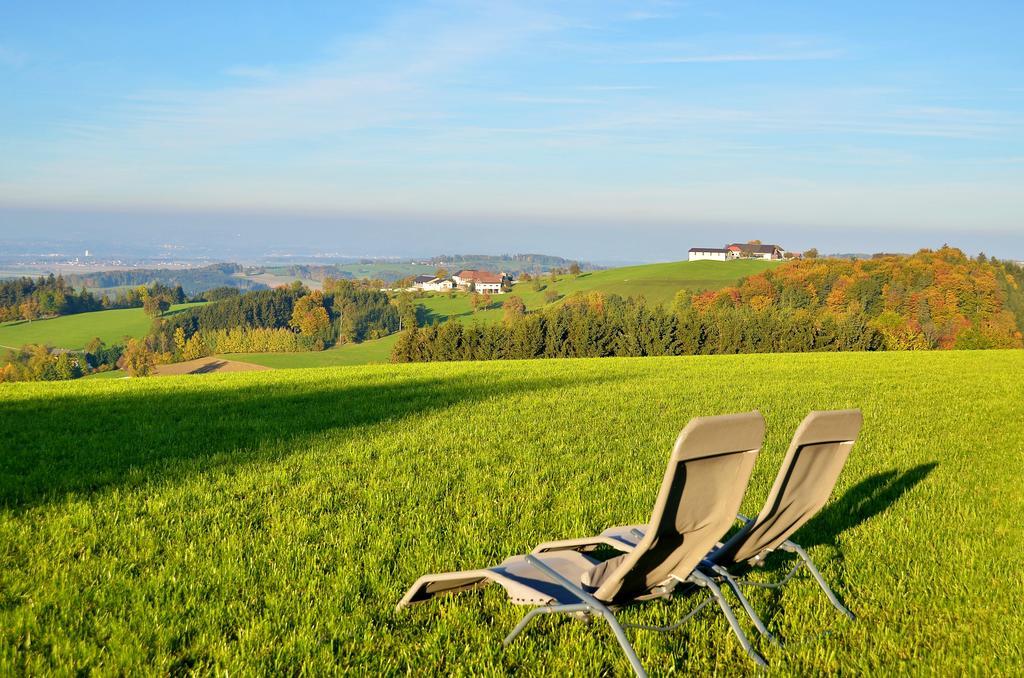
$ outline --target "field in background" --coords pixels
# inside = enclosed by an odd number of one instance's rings
[[[250,275],[243,273],[236,273],[233,277],[263,284],[271,288],[290,285],[297,279],[301,281],[307,287],[313,290],[322,290],[322,282],[304,278],[297,278],[294,276],[280,275],[272,273],[263,273]]]
[[[94,337],[99,337],[108,344],[119,343],[124,336],[140,337],[148,333],[153,321],[141,308],[130,308],[82,313],[29,322],[17,321],[0,324],[0,346],[17,348],[27,344],[46,344],[54,347],[79,350]],[[200,304],[187,303],[173,306],[166,315]]]
[[[755,591],[751,600],[786,647],[760,646],[777,674],[1016,674],[1024,671],[1024,580],[1019,575],[1024,464],[1024,351],[763,355],[399,365],[146,379],[0,385],[0,655],[0,674],[233,672],[242,673],[626,674],[629,668],[606,626],[547,617],[506,650],[499,642],[527,609],[508,604],[500,587],[464,594],[397,612],[393,608],[407,587],[424,572],[488,566],[548,539],[593,534],[610,525],[643,522],[649,516],[673,438],[691,416],[760,409],[770,433],[742,510],[756,513],[765,498],[794,428],[810,409],[861,407],[865,426],[830,504],[796,535],[859,619],[851,623],[834,611],[808,579],[794,581],[780,593]],[[730,675],[754,670],[719,615],[707,613],[671,634],[627,631],[649,672]],[[671,603],[625,610],[628,622],[665,624],[680,619],[698,600],[683,596]],[[770,562],[760,579],[784,574],[787,563]]]

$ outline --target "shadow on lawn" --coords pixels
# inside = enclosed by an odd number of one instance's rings
[[[563,379],[550,377],[526,379],[511,374],[497,379],[483,375],[461,375],[449,378],[398,379],[365,384],[271,382],[242,386],[198,387],[203,381],[176,384],[174,389],[124,388],[105,393],[36,398],[0,404],[0,508],[19,510],[61,499],[70,493],[87,495],[115,487],[165,481],[226,466],[279,458],[303,447],[311,436],[329,431],[342,435],[358,435],[360,427],[398,420],[421,413],[470,404],[505,394],[549,390],[609,381],[609,377]]]
[[[834,578],[825,577],[841,601],[848,604],[843,595],[844,556],[839,545],[839,537],[848,530],[866,522],[895,504],[901,497],[925,479],[938,464],[930,461],[905,471],[892,470],[873,475],[861,481],[848,490],[839,500],[827,506],[794,535],[793,541],[808,549],[815,546],[826,545],[832,547]],[[761,618],[768,624],[781,612],[781,589],[776,589],[770,593],[773,602]],[[768,567],[787,569],[793,564],[792,555],[777,552],[771,556],[774,563]],[[856,600],[852,606],[856,612]],[[820,567],[821,561],[816,562]]]
[[[829,545],[838,548],[838,537],[844,532],[865,522],[897,502],[903,495],[925,479],[938,464],[930,461],[902,472],[893,470],[873,475],[861,481],[847,491],[842,498],[823,509],[795,535],[794,540],[805,548],[821,545]]]

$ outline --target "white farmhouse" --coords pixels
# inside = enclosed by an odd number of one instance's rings
[[[453,281],[450,279],[427,275],[415,276],[413,283],[413,288],[425,291],[445,291],[453,289],[454,285]]]
[[[502,294],[502,285],[505,279],[503,275],[492,273],[488,271],[478,270],[461,270],[453,276],[453,280],[458,287],[462,289],[469,289],[471,285],[475,291],[479,293],[492,294]]]
[[[722,248],[717,248],[697,247],[689,249],[688,258],[689,261],[705,260],[725,261],[733,257],[729,250]]]

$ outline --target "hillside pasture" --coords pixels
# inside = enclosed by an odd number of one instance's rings
[[[829,504],[796,535],[859,619],[851,623],[834,611],[808,579],[797,579],[780,592],[754,591],[752,601],[785,648],[759,644],[776,674],[1018,674],[1024,671],[1024,579],[1020,575],[1024,414],[1024,351],[766,355],[394,365],[161,378],[0,385],[0,674],[153,673],[500,675],[624,675],[630,669],[606,626],[547,617],[506,650],[500,641],[527,609],[509,604],[498,586],[396,611],[393,606],[422,573],[489,566],[547,539],[591,535],[611,525],[646,521],[674,438],[690,417],[759,409],[768,421],[768,436],[742,509],[749,514],[760,509],[796,425],[812,409],[860,407],[865,426]],[[650,673],[731,674],[754,672],[720,615],[706,612],[673,633],[627,632]],[[698,600],[684,597],[623,612],[628,622],[665,624],[681,618]],[[775,579],[789,567],[781,558],[755,577]]]
[[[561,275],[554,283],[547,276],[541,279],[542,288],[538,291],[530,281],[515,284],[511,293],[522,298],[528,310],[536,310],[548,304],[545,294],[552,290],[559,295],[553,304],[573,294],[597,291],[627,297],[643,296],[650,305],[669,305],[680,290],[696,291],[722,288],[734,284],[743,277],[761,272],[775,266],[781,262],[742,260],[726,262],[704,261],[689,262],[685,261],[616,268],[584,273],[577,276]],[[447,293],[431,294],[420,300],[427,323],[455,318],[465,321],[496,322],[502,318],[501,304],[508,295],[495,295],[488,306],[473,312],[468,294],[457,292],[451,298]]]
[[[141,308],[129,308],[81,313],[34,321],[17,321],[0,324],[0,346],[17,348],[27,344],[44,344],[65,349],[80,350],[94,337],[98,337],[108,344],[119,343],[124,336],[141,337],[148,333],[153,321]],[[165,317],[203,302],[175,305],[166,313]]]

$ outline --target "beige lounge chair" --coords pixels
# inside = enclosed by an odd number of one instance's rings
[[[586,619],[599,614],[608,622],[638,677],[646,674],[622,627],[662,631],[677,628],[713,600],[718,604],[746,652],[761,666],[766,662],[750,645],[714,578],[697,569],[700,562],[729,529],[741,502],[764,437],[764,420],[757,411],[751,413],[695,418],[681,431],[674,445],[645,536],[626,549],[614,540],[598,538],[547,543],[547,550],[508,558],[499,565],[485,569],[426,575],[415,582],[400,602],[398,608],[441,595],[480,587],[492,582],[503,586],[514,604],[535,605],[503,641],[508,646],[537,614],[568,613]],[[640,601],[669,596],[679,582],[709,589],[711,597],[676,624],[664,627],[619,623],[612,609]],[[625,553],[602,561],[585,552],[605,543]]]
[[[806,567],[831,604],[852,620],[855,615],[838,600],[804,549],[789,538],[824,506],[831,494],[862,426],[861,410],[846,410],[810,412],[797,429],[763,508],[755,520],[736,514],[743,525],[731,538],[711,551],[699,566],[703,572],[719,581],[725,580],[734,591],[759,632],[776,642],[741,592],[740,587],[778,588],[789,582],[801,567]],[[762,565],[769,554],[776,550],[795,554],[800,560],[781,581],[766,583],[735,579],[736,575],[751,567]],[[605,531],[599,538],[606,541],[615,541],[628,548],[640,543],[647,526],[619,526]]]

